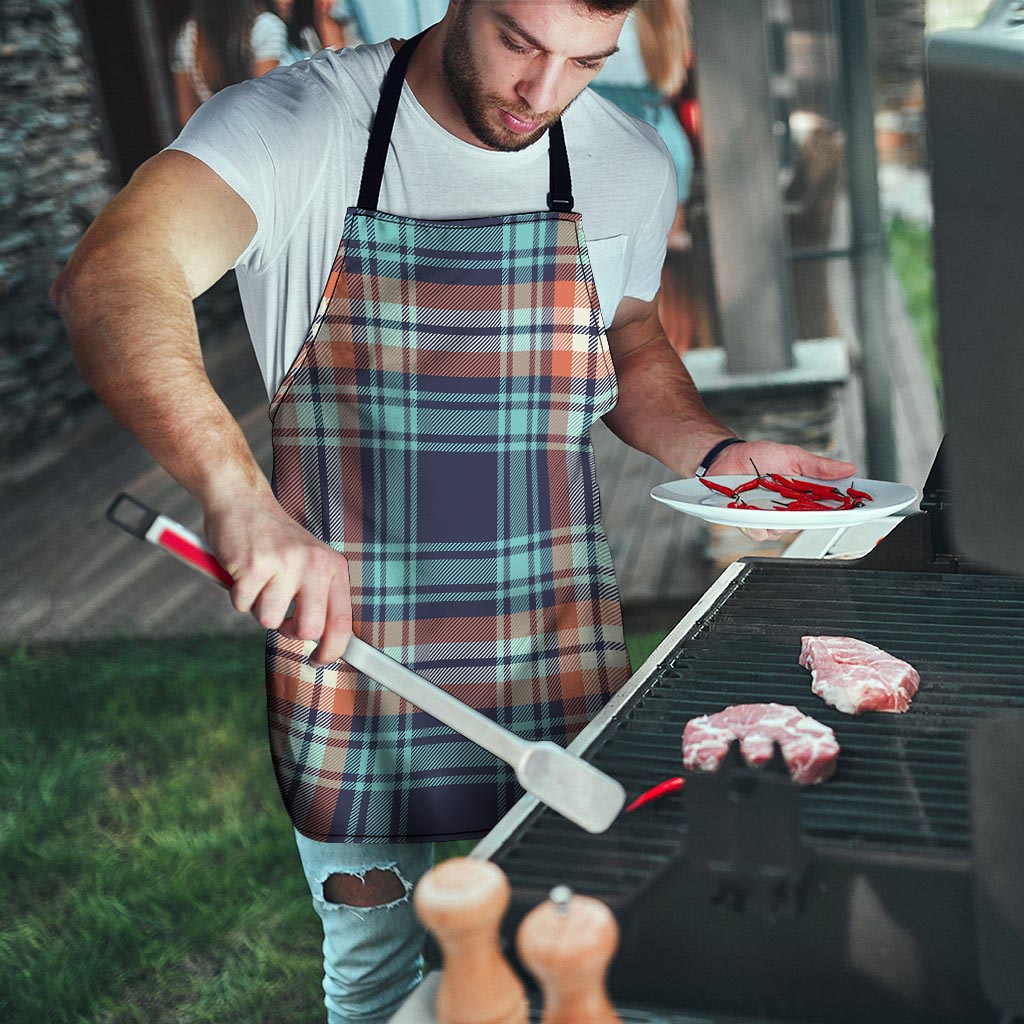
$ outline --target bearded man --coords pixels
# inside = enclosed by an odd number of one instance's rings
[[[745,473],[752,455],[762,470],[838,479],[855,468],[785,445],[743,442],[708,413],[659,323],[657,292],[677,194],[672,160],[656,132],[585,88],[616,46],[631,0],[451,0],[444,19],[412,39],[329,52],[225,90],[201,106],[174,143],[143,166],[91,227],[52,290],[80,366],[99,397],[203,507],[206,538],[233,577],[232,604],[267,627],[267,712],[274,768],[324,935],[324,991],[330,1023],[386,1021],[420,978],[422,939],[408,893],[433,860],[435,842],[484,836],[521,794],[511,769],[341,661],[352,631],[524,738],[568,744],[630,676],[614,572],[602,524],[589,431],[598,416],[625,441],[687,478],[713,462],[716,473]],[[275,470],[269,484],[204,371],[191,301],[232,267],[270,402]]]

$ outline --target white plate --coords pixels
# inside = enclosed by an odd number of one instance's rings
[[[858,508],[846,510],[806,511],[731,509],[727,507],[730,499],[707,488],[695,477],[658,485],[651,492],[652,498],[677,510],[715,524],[755,529],[794,530],[850,526],[891,515],[904,509],[918,500],[919,494],[915,488],[900,483],[852,478],[816,482],[839,487],[844,490],[851,486],[872,495],[873,500]],[[742,500],[768,507],[772,501],[788,501],[776,493],[759,488],[742,494]],[[711,481],[733,488],[748,480],[750,475],[708,476]]]

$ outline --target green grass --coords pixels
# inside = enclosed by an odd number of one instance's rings
[[[931,233],[929,228],[897,217],[889,224],[889,247],[894,269],[902,287],[908,310],[917,332],[925,358],[928,364],[941,408],[941,378],[937,342],[937,319]]]
[[[667,632],[657,632],[631,635],[626,635],[626,641],[632,668],[635,673],[643,663],[663,640]]]
[[[0,651],[0,1007],[4,1024],[101,1024],[310,1023],[322,1019],[320,924],[312,908],[287,817],[280,802],[267,745],[262,646],[254,637],[186,640],[128,640]],[[628,639],[635,669],[662,638],[660,634]],[[473,842],[439,846],[439,857],[468,852]]]
[[[248,640],[210,639],[199,644],[135,641],[6,653],[0,672],[4,716],[0,724],[0,863],[9,880],[0,897],[0,1018],[10,1022],[75,1021],[120,1022],[245,1020],[310,1021],[319,1010],[318,930],[286,815],[281,808],[267,749],[260,643]]]

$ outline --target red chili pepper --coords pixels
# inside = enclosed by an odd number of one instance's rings
[[[795,490],[776,481],[770,478],[762,478],[759,482],[761,487],[767,490],[787,496],[794,496],[801,495],[802,492]]]
[[[815,496],[805,492],[788,487],[771,480],[766,480],[762,482],[762,487],[784,497],[796,500],[816,500]]]
[[[731,498],[735,498],[736,494],[733,490],[729,488],[710,480],[705,477],[700,477],[700,482],[710,489],[727,496]]]
[[[870,501],[874,498],[868,493],[849,487],[846,492],[849,497],[856,499],[860,499],[864,501]]]
[[[738,495],[758,488],[761,482],[759,478],[753,478],[735,487],[735,494]]]
[[[814,487],[806,482],[792,480],[780,474],[770,473],[770,478],[777,483],[789,489],[809,494],[813,493]]]
[[[679,776],[663,781],[640,795],[626,808],[627,814],[648,803],[657,800],[670,793],[678,791],[683,788],[685,780]]]
[[[781,506],[784,510],[799,511],[833,511],[834,509],[817,501],[809,499],[798,499],[792,501],[788,504]]]
[[[829,498],[842,496],[842,491],[835,487],[797,478],[787,478],[778,474],[771,474],[772,477],[784,485],[809,495],[814,498]]]

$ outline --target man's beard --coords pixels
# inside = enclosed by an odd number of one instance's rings
[[[516,151],[527,147],[539,138],[556,118],[548,117],[541,119],[543,123],[533,132],[519,135],[506,128],[498,129],[488,120],[487,114],[498,105],[516,117],[529,121],[539,119],[531,113],[520,112],[506,104],[500,96],[484,94],[480,75],[472,59],[468,36],[467,26],[470,4],[465,1],[460,7],[450,28],[443,47],[442,66],[449,89],[472,133],[487,146],[501,151]]]

